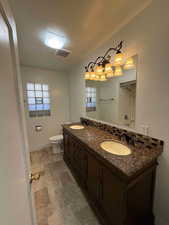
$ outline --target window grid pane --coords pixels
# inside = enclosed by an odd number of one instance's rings
[[[38,90],[36,91],[41,90],[42,90],[42,85],[40,84],[35,84],[35,90]]]
[[[43,84],[42,87],[43,91],[48,91],[48,85]]]
[[[43,91],[43,97],[49,97],[49,92],[47,91]]]
[[[43,103],[45,104],[49,104],[50,103],[50,99],[48,98],[43,98]]]
[[[32,83],[27,83],[27,90],[34,90],[34,84]]]
[[[35,104],[35,98],[32,98],[28,97],[28,104]]]
[[[42,97],[43,96],[43,92],[41,91],[35,91],[35,96],[38,97]]]
[[[33,91],[27,91],[28,98],[29,97],[35,97],[35,92]]]

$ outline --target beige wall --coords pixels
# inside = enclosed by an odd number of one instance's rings
[[[71,71],[70,82],[70,105],[71,119],[74,121],[79,121],[79,117],[85,115],[84,98],[84,94],[85,82],[83,78],[85,64],[96,56],[101,55],[111,46],[114,40],[125,40],[125,51],[130,55],[138,54],[139,58],[138,69],[139,73],[138,74],[137,99],[136,108],[136,130],[141,132],[141,125],[144,124],[149,125],[149,135],[155,137],[165,140],[165,145],[164,152],[159,161],[160,163],[157,174],[157,182],[155,194],[155,204],[156,224],[161,225],[169,225],[169,179],[168,175],[169,169],[169,95],[169,47],[168,43],[169,39],[169,15],[168,11],[169,7],[169,0],[154,0],[151,5],[142,12],[127,25],[121,29],[118,33],[114,34],[111,39],[89,56],[86,56],[86,60]]]
[[[58,72],[50,70],[44,70],[36,68],[22,66],[21,69],[22,78],[24,91],[25,103],[25,108],[27,123],[28,134],[29,146],[30,151],[38,150],[49,144],[49,137],[56,135],[61,133],[61,124],[69,121],[69,101],[68,84],[68,80],[67,75],[62,72]],[[26,102],[27,102],[26,90],[25,90],[27,82],[32,82],[43,83],[48,84],[50,89],[51,105],[51,116],[39,117],[29,117],[27,106]],[[43,127],[42,131],[38,132],[35,131],[35,125],[42,125]]]

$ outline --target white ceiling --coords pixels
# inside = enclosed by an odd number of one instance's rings
[[[18,34],[20,59],[22,64],[32,66],[37,66],[41,68],[55,69],[58,70],[64,70],[73,64],[75,64],[90,52],[100,45],[106,40],[111,37],[112,33],[127,21],[137,14],[140,9],[144,7],[148,0],[10,0],[17,26]],[[46,32],[52,32],[66,36],[67,41],[65,48],[70,50],[72,53],[66,58],[61,58],[55,55],[55,51],[45,45],[43,41]]]

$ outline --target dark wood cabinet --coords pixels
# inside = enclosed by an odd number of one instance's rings
[[[88,160],[87,166],[88,164],[87,171],[88,169],[87,184],[87,188],[88,194],[92,200],[95,204],[99,204],[100,185],[99,184],[99,164],[97,160],[92,156],[88,154],[87,160]]]
[[[103,166],[101,170],[102,170],[101,174],[101,189],[100,200],[100,204],[104,213],[105,217],[108,220],[109,224],[116,225],[117,222],[117,220],[119,225],[125,224],[125,207],[124,203],[125,199],[125,195],[124,190],[125,192],[125,187],[121,181],[115,176],[114,175],[110,170]]]
[[[88,200],[95,212],[99,218],[102,224],[113,225],[154,225],[154,217],[152,211],[153,201],[154,185],[156,165],[156,161],[145,170],[129,179],[124,179],[118,174],[117,170],[109,165],[106,161],[101,158],[88,147],[77,138],[70,133],[66,130],[64,130],[64,159],[67,164],[70,168],[74,176],[81,187]]]

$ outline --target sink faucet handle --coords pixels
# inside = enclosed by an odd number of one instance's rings
[[[120,136],[121,143],[122,142],[129,144],[128,143],[128,136],[124,133],[123,132]]]
[[[135,146],[135,136],[130,136],[125,133],[124,133],[120,136],[120,140],[125,143],[128,144]]]
[[[135,147],[135,143],[136,137],[135,135],[131,135],[130,137],[129,144],[130,144]]]

